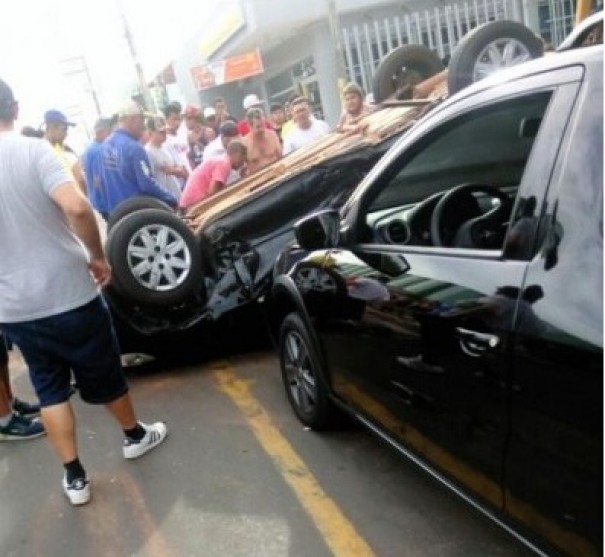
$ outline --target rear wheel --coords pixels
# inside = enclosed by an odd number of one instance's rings
[[[380,103],[397,93],[397,98],[412,98],[415,86],[443,70],[443,64],[437,55],[428,48],[422,45],[410,44],[398,47],[386,55],[377,68],[373,80],[373,93],[375,102]]]
[[[288,400],[298,419],[305,425],[317,430],[325,429],[330,425],[332,405],[329,399],[328,391],[322,378],[320,363],[307,328],[299,314],[291,313],[283,321],[280,331],[280,344],[279,348],[282,377]]]

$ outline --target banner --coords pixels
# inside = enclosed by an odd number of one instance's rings
[[[256,50],[236,56],[230,57],[223,60],[193,67],[190,71],[195,85],[198,90],[204,90],[216,86],[232,82],[263,73],[264,69],[262,60],[260,50]]]

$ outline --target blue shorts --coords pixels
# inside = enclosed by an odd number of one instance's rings
[[[3,331],[20,349],[28,366],[32,383],[42,407],[63,403],[69,399],[72,371],[76,380],[81,398],[88,403],[103,404],[114,401],[129,391],[121,366],[120,352],[110,313],[103,298],[99,296],[92,301],[78,308],[53,316],[26,322],[0,324]]]

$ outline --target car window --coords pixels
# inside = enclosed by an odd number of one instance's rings
[[[368,202],[365,221],[373,240],[379,242],[492,249],[501,248],[519,186],[552,94],[546,91],[496,103],[473,110],[446,123],[432,132],[417,145],[405,150],[400,158],[386,169],[374,198]],[[433,224],[436,208],[439,212],[440,230],[436,238]],[[470,241],[475,233],[486,235],[483,241]],[[528,202],[524,210],[524,217],[530,212],[532,203]],[[490,225],[488,230],[479,230],[481,222]],[[471,220],[477,220],[477,226],[471,227]]]

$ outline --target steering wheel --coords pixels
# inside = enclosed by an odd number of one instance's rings
[[[511,203],[508,195],[496,187],[485,184],[475,183],[466,183],[455,187],[446,193],[437,204],[431,216],[431,239],[434,246],[492,249],[496,249],[502,245],[503,240],[501,228],[510,213]],[[499,200],[500,204],[487,212],[482,214],[474,193],[482,193]]]

